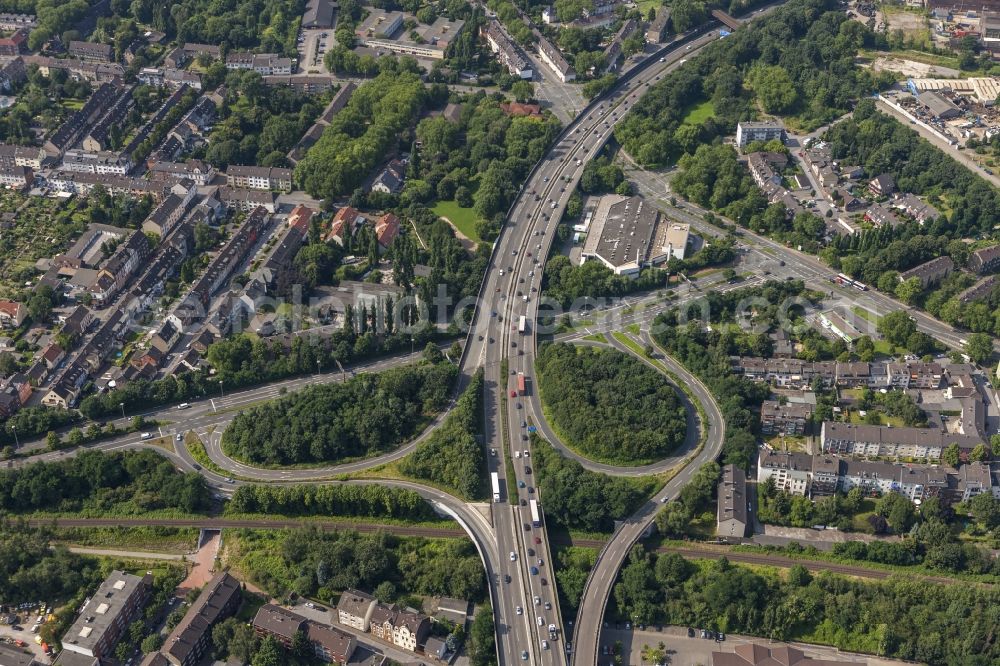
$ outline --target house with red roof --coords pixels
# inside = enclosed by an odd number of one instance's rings
[[[387,250],[399,234],[400,228],[400,221],[398,217],[391,213],[386,213],[376,222],[375,229],[379,246],[383,250]]]

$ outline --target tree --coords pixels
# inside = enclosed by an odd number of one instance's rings
[[[517,102],[525,103],[534,99],[534,87],[529,81],[520,80],[511,85],[511,93]]]
[[[895,295],[908,304],[914,304],[919,296],[923,291],[923,285],[918,277],[912,277],[905,281],[898,284],[895,289]]]
[[[162,636],[156,632],[145,637],[142,641],[140,648],[145,655],[156,651],[162,646],[163,642]]]
[[[877,324],[878,331],[891,343],[898,346],[906,346],[909,339],[916,331],[916,321],[903,310],[892,312],[882,317]]]
[[[764,109],[767,113],[782,114],[790,112],[796,104],[798,99],[798,94],[792,81],[787,71],[779,65],[767,66],[758,64],[752,68],[749,74],[748,81],[761,102]]]
[[[280,643],[272,636],[266,636],[261,642],[250,662],[252,666],[282,666],[286,660]]]
[[[969,456],[971,461],[976,462],[982,462],[989,459],[989,451],[985,444],[980,443],[975,446]]]
[[[951,443],[945,447],[945,448],[942,452],[942,459],[945,463],[954,468],[958,467],[960,459],[960,450],[957,443]]]
[[[967,338],[965,346],[965,352],[970,358],[974,362],[981,365],[986,363],[992,355],[993,351],[992,337],[988,334],[984,333],[972,333]]]
[[[989,529],[992,529],[1000,525],[1000,502],[988,492],[983,492],[971,498],[968,502],[969,509],[975,519]]]
[[[915,517],[915,507],[911,501],[898,493],[888,492],[876,503],[876,513],[887,519],[894,532],[898,534],[906,532],[912,524]]]
[[[996,458],[1000,458],[1000,434],[995,434],[991,436],[991,447],[992,457]]]

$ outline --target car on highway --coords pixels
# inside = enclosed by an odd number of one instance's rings
[[[179,410],[183,410],[188,409],[191,407],[190,403],[185,402],[180,404],[179,404],[177,408]]]
[[[510,551],[509,556],[510,561],[516,561],[517,557],[516,553],[514,551]]]
[[[541,544],[541,538],[537,536],[534,539],[536,545]]]
[[[541,604],[541,600],[540,596],[536,595],[535,595],[533,599],[534,603],[535,606],[539,606]]]
[[[541,616],[537,616],[536,618],[536,622],[538,626],[544,626],[544,620]]]
[[[175,436],[175,440],[176,442],[180,442],[183,440],[183,436],[181,433],[177,433]]]
[[[551,610],[552,607],[550,602],[545,600],[544,605],[545,610]]]
[[[514,452],[515,458],[520,458],[520,452],[519,450],[515,450]]]
[[[532,576],[533,575],[538,575],[539,571],[536,566],[531,566],[529,570]],[[528,526],[527,522],[525,525]]]
[[[522,480],[519,480],[518,483],[518,487],[522,489],[526,487],[526,483]]]
[[[147,440],[152,439],[153,435],[152,433],[148,432],[143,432],[145,433],[141,433],[140,439],[143,440]]]
[[[527,661],[528,659],[528,652],[524,649],[521,653],[521,657],[522,661]]]
[[[525,457],[529,457],[529,450],[525,449],[523,452],[523,456]]]
[[[519,615],[523,615],[523,609],[521,606],[517,606],[516,609],[516,614]]]
[[[547,650],[549,649],[549,645],[547,640],[543,640],[542,639],[541,644],[543,650]]]

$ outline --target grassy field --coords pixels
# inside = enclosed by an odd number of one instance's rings
[[[437,215],[447,218],[463,235],[477,243],[482,242],[476,230],[476,226],[479,218],[472,208],[462,208],[454,201],[439,201],[432,209]]]
[[[689,108],[682,122],[684,124],[698,125],[710,117],[714,116],[714,106],[710,100],[706,100],[695,105]]]

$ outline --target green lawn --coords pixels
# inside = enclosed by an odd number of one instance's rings
[[[479,218],[472,208],[462,208],[454,201],[440,201],[431,209],[438,215],[446,218],[465,236],[477,243],[482,242],[477,232],[476,227]]]
[[[855,314],[871,323],[878,324],[880,319],[880,317],[867,309],[860,306],[852,306],[852,310]]]
[[[695,125],[700,124],[705,120],[714,115],[714,106],[710,100],[706,100],[695,105],[689,108],[685,116],[682,121],[683,124],[688,124]]]

